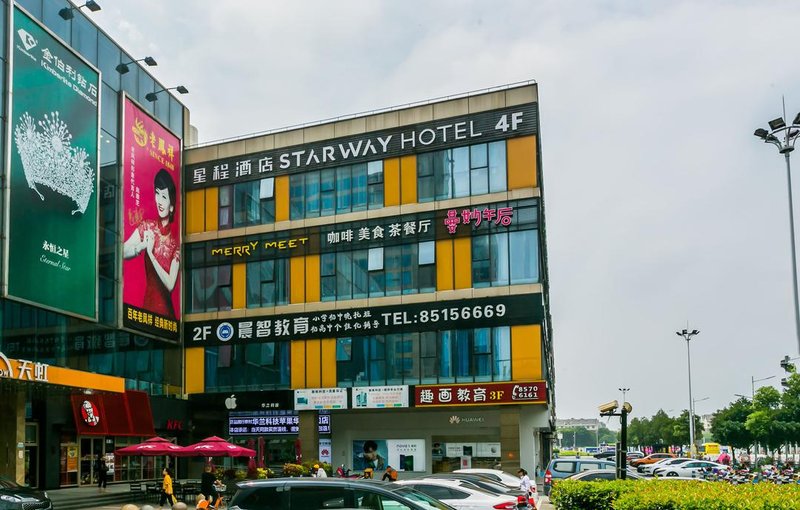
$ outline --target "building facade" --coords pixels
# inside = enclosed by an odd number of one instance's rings
[[[93,483],[97,475],[95,467],[98,457],[108,460],[112,482],[157,477],[165,459],[114,458],[113,450],[157,433],[184,440],[177,424],[188,423],[188,403],[183,400],[183,350],[177,338],[125,324],[123,312],[123,233],[135,217],[122,203],[129,182],[122,182],[123,161],[132,159],[122,146],[132,136],[124,106],[135,104],[137,120],[157,124],[166,135],[153,138],[156,153],[164,141],[163,167],[180,162],[183,136],[188,129],[188,110],[136,60],[144,56],[129,54],[91,21],[91,17],[65,0],[1,0],[0,5],[0,56],[3,72],[2,114],[3,154],[3,275],[0,313],[0,427],[6,446],[0,450],[0,474],[45,489]],[[157,101],[148,101],[147,94],[157,94]],[[142,190],[142,200],[152,197]]]
[[[409,472],[449,471],[461,467],[492,467],[499,462],[507,469],[544,467],[550,455],[554,422],[552,333],[550,326],[537,86],[532,83],[474,94],[188,149],[184,176],[186,205],[184,327],[186,391],[194,407],[193,424],[211,432],[225,426],[228,434],[256,446],[266,464],[318,458],[354,469],[387,465]]]

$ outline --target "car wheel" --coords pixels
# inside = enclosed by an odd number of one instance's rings
[[[672,477],[676,477],[679,475],[675,472],[670,472],[665,476]]]

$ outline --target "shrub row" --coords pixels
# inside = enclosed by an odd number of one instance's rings
[[[746,509],[793,510],[800,510],[800,484],[780,485],[768,483],[737,485],[723,483],[692,481],[672,481],[664,479],[635,481],[608,481],[586,482],[566,480],[556,483],[553,488],[550,497],[557,510],[598,510],[602,509],[625,510],[742,510]]]

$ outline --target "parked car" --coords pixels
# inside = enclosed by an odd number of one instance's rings
[[[644,453],[643,453],[639,451],[631,451],[626,453],[626,456],[629,462],[633,460],[640,459],[645,457]]]
[[[690,461],[670,466],[666,466],[656,469],[653,474],[656,476],[679,477],[701,478],[703,474],[703,470],[709,470],[716,469],[722,471],[728,471],[730,467],[716,462],[697,460]]]
[[[272,479],[241,482],[229,505],[229,510],[262,510],[266,508],[273,510],[301,510],[335,508],[363,508],[391,510],[407,509],[418,510],[454,510],[452,507],[412,488],[395,482],[386,482],[375,480],[362,480],[323,478],[276,478]]]
[[[483,475],[500,483],[510,488],[519,488],[520,484],[520,479],[516,476],[500,470],[494,469],[472,468],[462,469],[453,471],[456,473],[470,473]],[[529,477],[534,486],[534,488],[536,483],[534,473],[529,473]]]
[[[653,453],[642,458],[634,460],[630,462],[631,466],[636,467],[640,465],[652,464],[666,458],[674,458],[677,456],[675,454],[667,453]]]
[[[473,473],[466,473],[447,472],[421,476],[424,479],[441,479],[460,480],[474,485],[479,488],[494,494],[513,497],[526,496],[518,487],[513,489],[484,475]],[[539,503],[539,495],[534,491],[533,495],[530,499],[529,504],[538,509]]]
[[[46,492],[40,491],[24,486],[18,484],[14,481],[0,476],[0,508],[12,510],[13,509],[34,510],[52,510],[52,503]]]
[[[668,466],[676,465],[693,460],[694,459],[688,458],[666,458],[652,464],[641,465],[636,468],[638,472],[647,475],[652,475],[656,469]]]
[[[566,479],[583,481],[606,480],[616,480],[616,470],[600,469],[598,470],[592,470],[580,472],[570,476]],[[639,480],[644,479],[644,477],[629,470],[626,473],[626,479]]]
[[[523,507],[518,507],[518,497],[506,496],[493,494],[476,487],[469,487],[470,482],[462,480],[434,479],[413,479],[399,481],[395,484],[410,487],[414,489],[451,506],[457,510],[473,510],[494,508],[500,510],[514,510],[518,508],[530,508],[529,506]]]
[[[597,453],[593,455],[594,458],[604,460],[611,460],[613,461],[616,457],[616,451],[612,450],[610,451],[606,451]]]
[[[546,468],[543,487],[545,495],[549,496],[552,486],[557,480],[566,478],[574,474],[590,470],[615,470],[615,463],[608,461],[596,459],[592,457],[586,458],[566,458],[552,459]]]

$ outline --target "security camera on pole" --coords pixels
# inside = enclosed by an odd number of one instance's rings
[[[632,406],[627,402],[623,403],[619,413],[615,412],[619,406],[618,400],[615,400],[598,406],[601,416],[620,416],[621,429],[620,434],[620,440],[617,445],[617,479],[626,479],[627,471],[627,419],[628,415],[632,410]]]

